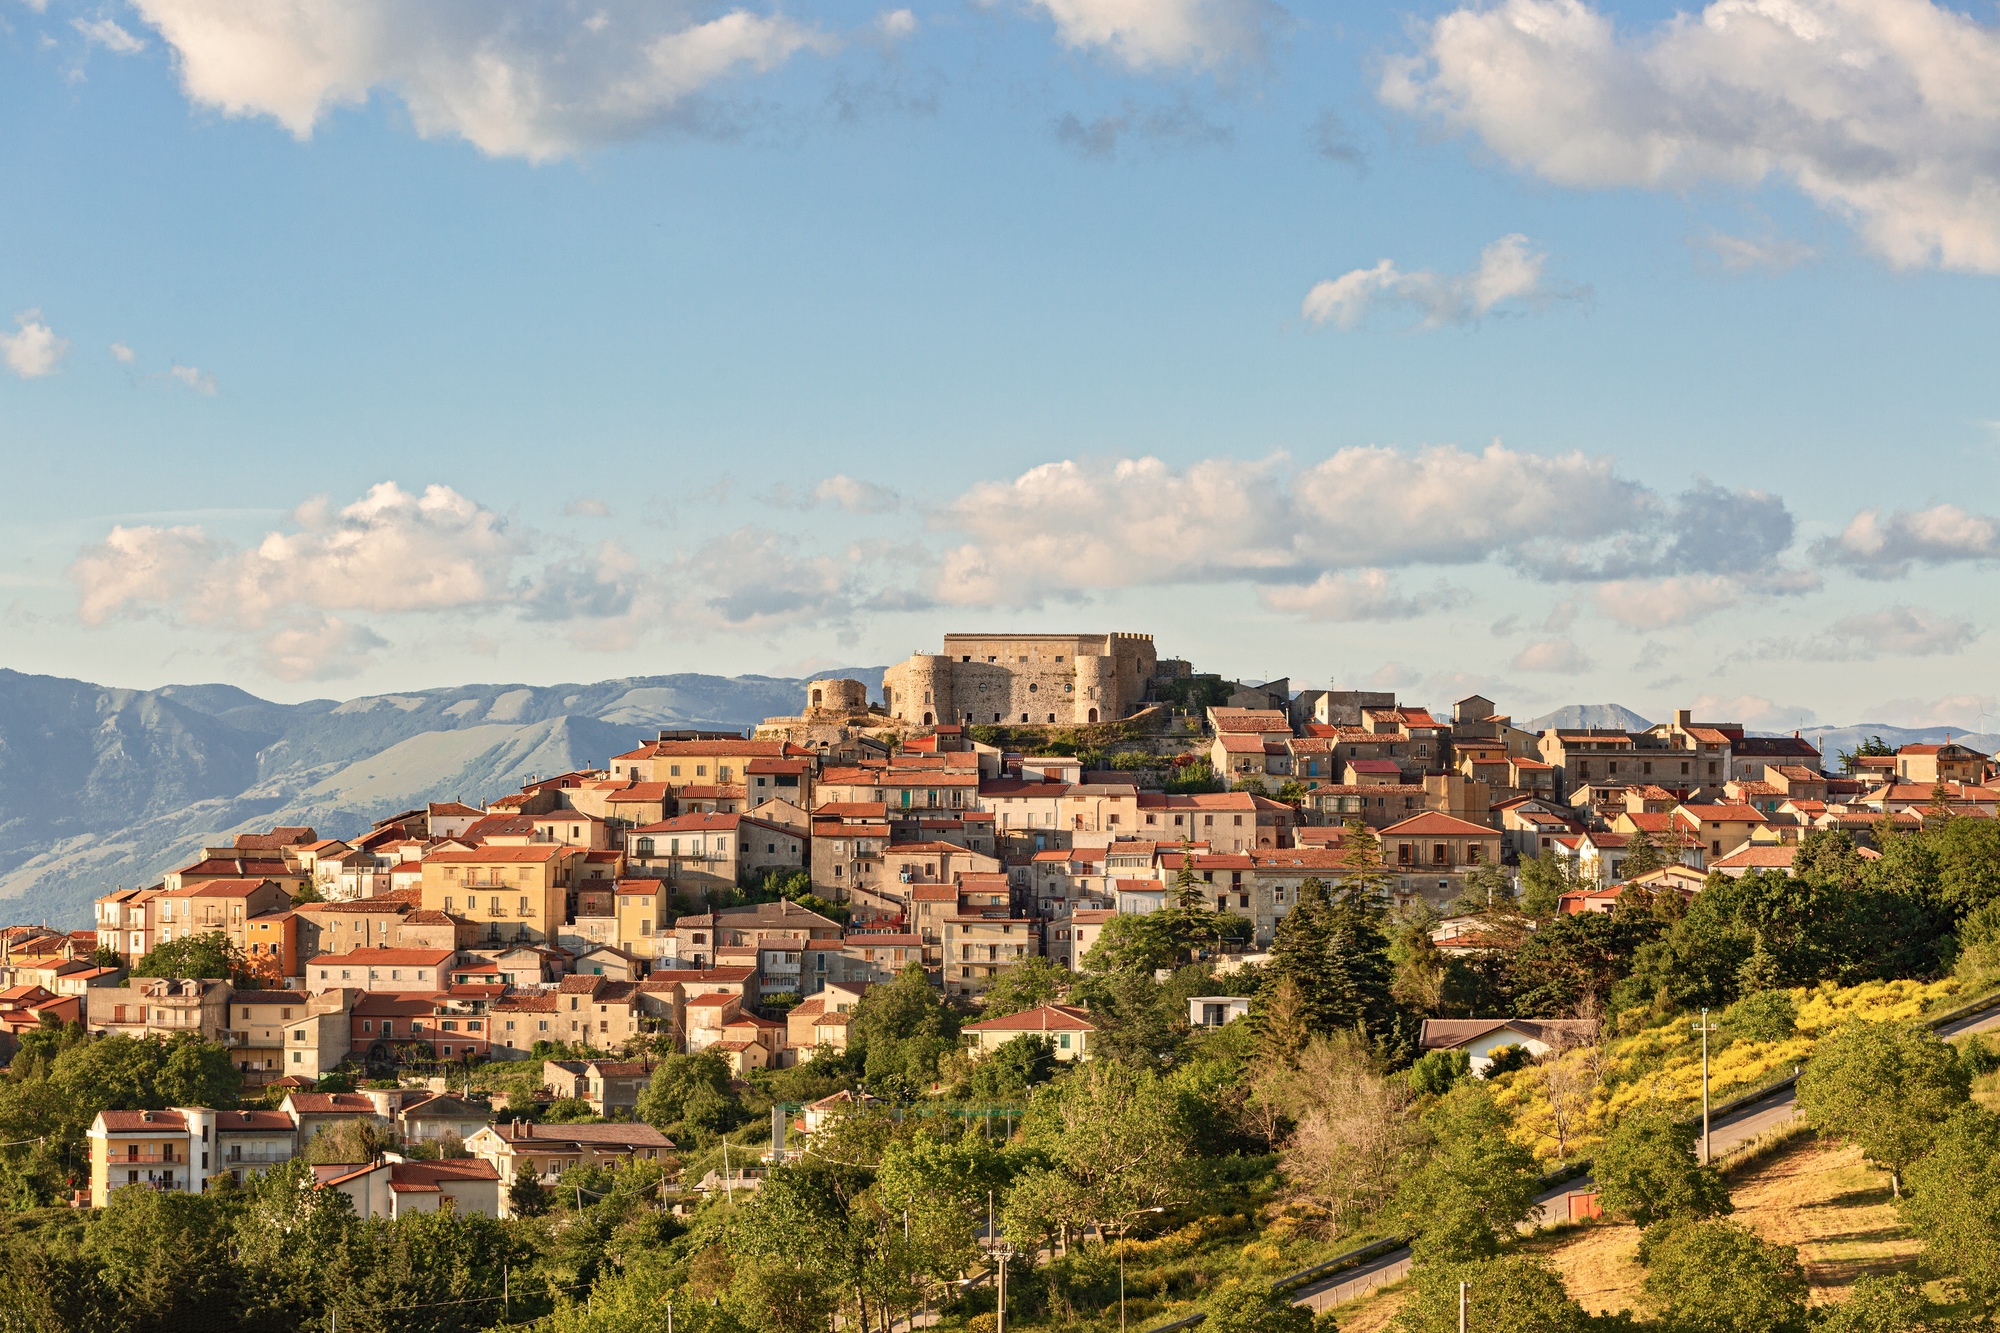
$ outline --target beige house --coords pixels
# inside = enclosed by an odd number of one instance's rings
[[[314,1165],[317,1187],[346,1194],[357,1217],[394,1219],[414,1213],[435,1212],[447,1206],[460,1214],[499,1218],[501,1205],[498,1169],[489,1161],[474,1159],[407,1160],[397,1153],[387,1153],[377,1162],[354,1165]]]
[[[569,1167],[589,1165],[615,1167],[634,1160],[659,1161],[674,1153],[674,1143],[644,1122],[562,1125],[507,1121],[482,1128],[465,1145],[475,1158],[492,1164],[498,1176],[500,1216],[509,1216],[509,1190],[517,1177],[528,1176],[550,1185]]]
[[[464,917],[480,928],[482,940],[554,944],[566,915],[566,897],[576,868],[581,865],[586,849],[553,844],[517,847],[490,846],[434,852],[422,861],[422,907]]]
[[[1057,1060],[1070,1061],[1088,1058],[1091,1042],[1097,1031],[1086,1010],[1063,1004],[1047,1004],[1030,1010],[965,1025],[961,1030],[971,1049],[991,1053],[1007,1042],[1024,1035],[1042,1037],[1051,1042]]]
[[[973,997],[982,994],[1004,971],[1041,951],[1038,923],[1026,917],[960,915],[946,919],[944,927],[944,988],[947,995]]]
[[[757,878],[770,871],[805,869],[807,836],[791,828],[770,824],[739,814],[687,814],[627,832],[626,836],[627,863],[634,872],[661,878],[672,884],[731,886]]]

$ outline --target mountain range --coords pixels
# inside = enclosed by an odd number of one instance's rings
[[[796,714],[804,706],[805,679],[685,674],[546,686],[474,685],[359,698],[279,705],[227,685],[169,686],[144,692],[0,669],[0,919],[88,927],[93,899],[115,886],[156,883],[163,872],[243,830],[310,824],[325,838],[365,833],[372,820],[429,800],[478,802],[514,790],[531,777],[605,765],[609,757],[677,727],[741,731],[769,716]],[[882,667],[822,673],[861,679],[879,696]]]

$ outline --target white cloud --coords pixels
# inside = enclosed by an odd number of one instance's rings
[[[769,72],[804,50],[833,50],[837,41],[795,19],[734,9],[702,21],[690,0],[613,0],[584,15],[554,0],[494,0],[486,4],[414,5],[385,0],[271,0],[252,6],[229,0],[132,0],[139,13],[175,50],[187,96],[232,115],[268,115],[303,139],[334,106],[361,104],[377,88],[399,96],[424,137],[462,137],[489,154],[544,161],[640,134],[688,113],[699,93],[733,74]]]
[[[1399,589],[1384,571],[1370,568],[1353,574],[1326,572],[1310,584],[1263,587],[1260,598],[1270,609],[1316,621],[1386,621],[1408,619],[1462,604],[1466,595],[1442,584],[1431,593],[1408,594]]]
[[[373,664],[372,651],[389,646],[386,640],[365,626],[348,623],[337,617],[326,617],[314,622],[280,629],[265,638],[260,646],[260,664],[267,673],[284,681],[323,680],[353,677]]]
[[[1835,622],[1822,637],[1823,656],[1861,658],[1881,656],[1929,656],[1954,654],[1969,646],[1979,635],[1971,621],[1921,607],[1899,605],[1868,613],[1847,616]]]
[[[0,336],[0,356],[15,375],[25,379],[44,377],[54,373],[71,348],[69,340],[59,336],[42,320],[39,309],[32,309],[16,315],[17,333]]]
[[[902,504],[901,498],[895,490],[881,485],[855,479],[842,474],[837,474],[818,481],[812,492],[807,507],[824,504],[834,506],[848,512],[863,514],[881,514],[896,511]]]
[[[1442,445],[1411,452],[1375,447],[1347,448],[1312,466],[1298,469],[1283,454],[1255,462],[1211,458],[1178,470],[1156,458],[1044,464],[1008,481],[976,484],[933,516],[933,525],[969,538],[944,553],[935,582],[939,599],[958,604],[1034,605],[1047,596],[1121,587],[1246,580],[1270,586],[1308,583],[1327,572],[1500,560],[1536,578],[1555,580],[1657,577],[1679,573],[1771,571],[1792,540],[1793,522],[1781,499],[1756,491],[1731,492],[1705,481],[1672,498],[1616,475],[1609,460],[1576,454],[1548,457],[1493,446],[1476,453]]]
[[[120,342],[113,342],[109,347],[110,356],[121,364],[131,364],[136,360],[136,355],[132,348]]]
[[[561,511],[565,517],[611,517],[612,509],[608,502],[595,497],[581,497],[565,503]]]
[[[1971,512],[1948,502],[1918,512],[1899,510],[1885,518],[1879,509],[1862,510],[1849,522],[1840,535],[1814,544],[1814,557],[1846,567],[1862,577],[1880,579],[1904,578],[1914,562],[1935,564],[2000,558],[2000,519]]]
[[[80,595],[79,615],[86,624],[100,624],[122,612],[162,611],[204,625],[254,628],[302,613],[432,611],[502,604],[512,596],[508,573],[524,546],[501,517],[442,485],[431,485],[418,497],[384,481],[357,502],[335,511],[323,500],[309,501],[294,513],[294,530],[268,532],[254,548],[238,550],[212,540],[199,528],[115,527],[104,542],[83,551],[68,572]]]
[[[1069,48],[1102,48],[1130,68],[1210,68],[1263,60],[1276,30],[1288,20],[1284,10],[1268,0],[1030,0],[1054,21],[1059,39]]]
[[[1715,0],[1697,15],[1681,13],[1639,34],[1619,33],[1611,17],[1577,0],[1504,0],[1494,6],[1453,10],[1427,25],[1421,56],[1389,62],[1378,93],[1389,105],[1434,116],[1475,134],[1502,159],[1565,186],[1682,188],[1710,179],[1749,184],[1783,176],[1834,215],[1852,221],[1870,247],[1893,264],[2000,272],[2000,32],[1930,0]]]
[[[109,18],[90,21],[72,19],[72,27],[86,38],[88,42],[102,46],[117,54],[133,54],[145,49],[146,43]]]
[[[884,36],[891,39],[900,39],[909,37],[917,31],[919,24],[912,11],[906,8],[882,12],[876,19],[876,28]]]
[[[1546,254],[1531,250],[1527,236],[1512,233],[1485,246],[1478,267],[1467,273],[1442,275],[1427,271],[1404,272],[1389,258],[1316,284],[1302,301],[1301,315],[1317,326],[1331,322],[1344,330],[1355,328],[1378,305],[1408,306],[1419,312],[1423,329],[1469,324],[1505,306],[1540,310],[1557,298],[1575,295],[1545,282]]]
[[[1697,250],[1727,271],[1740,272],[1755,270],[1778,272],[1817,258],[1816,251],[1808,245],[1778,237],[1756,240],[1711,229],[1692,242]]]
[[[1745,599],[1746,590],[1741,579],[1726,575],[1672,577],[1658,580],[1618,580],[1601,585],[1594,591],[1594,602],[1599,613],[1631,629],[1667,628],[1693,623],[1717,612],[1737,606]]]
[[[1519,671],[1564,674],[1577,674],[1591,669],[1594,664],[1574,640],[1566,637],[1535,641],[1523,648],[1511,662],[1512,669]]]
[[[1854,614],[1837,620],[1824,631],[1806,638],[1773,638],[1754,645],[1738,656],[1748,659],[1792,658],[1817,661],[1870,661],[1882,657],[1910,657],[1951,655],[1963,651],[1978,638],[1979,632],[1970,620],[1922,607],[1897,605],[1872,612]]]
[[[202,395],[213,396],[217,391],[217,384],[214,376],[189,365],[174,364],[168,372],[170,376],[186,387]]]

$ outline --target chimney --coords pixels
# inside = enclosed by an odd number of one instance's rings
[[[1680,727],[1685,728],[1691,726],[1692,718],[1692,712],[1688,709],[1675,710],[1674,716],[1675,724]]]

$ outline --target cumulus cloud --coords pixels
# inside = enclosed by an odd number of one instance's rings
[[[906,38],[912,35],[918,30],[919,24],[912,11],[906,8],[880,13],[875,22],[876,29],[882,36],[894,40]]]
[[[1259,595],[1270,609],[1312,620],[1342,622],[1404,620],[1463,604],[1467,594],[1442,584],[1429,593],[1404,593],[1381,569],[1367,569],[1353,574],[1326,572],[1311,584],[1264,587]]]
[[[2000,696],[1962,693],[1935,699],[1905,697],[1888,700],[1868,710],[1868,717],[1893,725],[1912,727],[1955,727],[1969,732],[1976,727],[1991,732],[2000,716]]]
[[[136,355],[132,348],[120,342],[112,342],[109,347],[110,356],[121,364],[131,364],[136,360]]]
[[[691,0],[606,0],[582,9],[547,0],[494,0],[485,4],[414,5],[385,0],[273,0],[250,6],[231,0],[132,0],[137,11],[174,50],[187,96],[230,115],[271,117],[303,139],[333,107],[362,103],[378,88],[398,95],[423,137],[462,137],[490,155],[549,160],[640,134],[672,121],[690,124],[701,93],[734,74],[769,72],[803,51],[832,51],[837,40],[792,18],[733,9],[707,19]]]
[[[1834,622],[1823,632],[1802,638],[1773,638],[1751,646],[1740,656],[1753,659],[1790,658],[1809,660],[1864,661],[1885,657],[1913,657],[1950,655],[1963,651],[1977,639],[1979,632],[1970,620],[1917,606],[1897,605],[1872,612],[1849,615]]]
[[[72,26],[90,43],[102,46],[116,54],[133,54],[145,49],[146,43],[109,18],[87,21],[80,19],[72,19]]]
[[[1467,273],[1442,275],[1428,271],[1404,272],[1391,259],[1380,259],[1373,267],[1356,269],[1312,286],[1301,305],[1302,316],[1315,325],[1333,324],[1344,329],[1356,328],[1375,307],[1389,305],[1411,308],[1421,316],[1420,327],[1429,329],[1471,323],[1502,309],[1543,309],[1554,300],[1579,294],[1550,285],[1545,278],[1546,254],[1531,250],[1527,236],[1511,233],[1484,247],[1478,267]]]
[[[1621,33],[1609,15],[1578,0],[1506,0],[1447,12],[1423,29],[1421,55],[1389,62],[1378,91],[1385,103],[1473,132],[1497,155],[1550,181],[1573,186],[1681,189],[1709,179],[1749,185],[1773,176],[1788,180],[1828,211],[1855,224],[1866,244],[1892,264],[2000,272],[2000,95],[2000,31],[1931,0],[1714,0],[1698,14],[1679,14],[1643,31]]]
[[[562,514],[567,517],[609,517],[613,514],[610,504],[602,499],[591,497],[581,497],[567,502],[562,509]]]
[[[640,563],[619,543],[608,542],[592,557],[568,557],[549,564],[518,598],[524,619],[554,621],[615,618],[628,614],[633,608],[635,597],[647,576]]]
[[[1817,719],[1812,710],[1794,705],[1782,705],[1764,696],[1749,694],[1733,696],[1705,693],[1697,696],[1688,704],[1698,719],[1738,722],[1749,728],[1773,731],[1806,726]]]
[[[1942,503],[1921,511],[1898,510],[1886,517],[1877,508],[1859,512],[1837,537],[1814,543],[1814,557],[1846,568],[1865,578],[1892,579],[1906,577],[1914,563],[1940,564],[2000,558],[2000,519],[1967,511],[1956,504]]]
[[[355,676],[372,664],[374,650],[389,646],[386,640],[367,627],[342,621],[339,617],[326,617],[314,622],[280,629],[262,640],[259,654],[262,667],[272,676],[287,681],[339,679]]]
[[[1288,21],[1285,11],[1269,0],[1030,0],[1055,23],[1059,40],[1070,49],[1100,49],[1132,69],[1213,68],[1263,60],[1276,33]]]
[[[0,356],[15,375],[25,379],[39,378],[53,374],[71,349],[69,340],[58,335],[44,322],[38,309],[31,309],[16,315],[17,331],[10,335],[0,335]]]
[[[217,391],[217,384],[214,376],[189,365],[173,364],[168,372],[171,377],[193,391],[208,396],[213,396]]]
[[[1511,662],[1511,668],[1518,671],[1560,674],[1577,674],[1591,669],[1594,664],[1574,640],[1567,637],[1537,640],[1523,648]]]
[[[1763,598],[1801,595],[1818,590],[1823,582],[1810,571],[1784,570],[1762,571],[1752,570],[1719,574],[1676,576],[1657,579],[1623,579],[1601,584],[1594,591],[1593,600],[1599,613],[1628,628],[1645,630],[1677,627],[1695,623],[1709,616]]]
[[[933,516],[933,525],[968,538],[944,552],[935,581],[940,600],[962,604],[1032,605],[1050,595],[1119,587],[1246,580],[1270,586],[1308,584],[1325,572],[1500,561],[1540,580],[1569,581],[1771,570],[1792,540],[1793,521],[1781,499],[1756,491],[1730,491],[1705,481],[1672,498],[1616,474],[1608,460],[1577,454],[1546,457],[1493,446],[1475,453],[1444,445],[1410,452],[1378,447],[1348,448],[1303,469],[1281,454],[1258,462],[1211,458],[1177,470],[1157,458],[1045,463],[1011,480],[977,484]]]
[[[509,570],[525,546],[500,515],[439,484],[415,496],[386,481],[373,487],[364,498],[336,511],[323,498],[299,506],[292,531],[270,531],[251,549],[238,549],[211,539],[198,527],[115,526],[104,542],[84,550],[68,574],[79,591],[79,615],[86,624],[98,625],[121,613],[161,611],[204,625],[256,628],[304,612],[371,611],[431,611],[495,605],[510,598]]]

